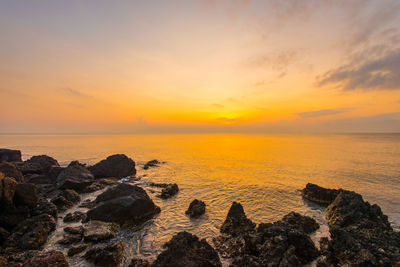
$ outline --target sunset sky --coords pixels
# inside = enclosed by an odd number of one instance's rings
[[[63,1],[51,0],[27,1],[1,0],[0,5],[0,133],[119,133],[142,132],[400,132],[400,0],[338,1],[334,0],[316,1],[291,0],[283,1],[218,0],[200,1]]]

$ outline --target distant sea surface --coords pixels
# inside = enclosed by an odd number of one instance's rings
[[[309,182],[330,188],[342,188],[355,191],[363,195],[365,200],[380,205],[395,229],[400,230],[400,134],[322,134],[318,135],[294,134],[151,134],[144,135],[0,135],[0,147],[22,150],[24,160],[34,155],[47,154],[57,159],[63,166],[75,159],[88,164],[93,164],[112,154],[123,153],[134,159],[137,164],[138,176],[143,176],[140,182],[161,209],[161,213],[138,230],[125,230],[117,236],[125,243],[127,261],[130,256],[136,255],[152,259],[162,250],[161,245],[170,239],[177,232],[186,230],[210,241],[217,235],[232,202],[237,201],[242,204],[248,217],[257,223],[277,221],[292,210],[315,218],[324,226],[312,237],[316,239],[327,234],[327,228],[322,208],[302,199],[300,191]],[[180,190],[177,196],[167,200],[162,200],[156,197],[157,193],[146,184],[149,182],[178,183]],[[205,201],[208,209],[202,218],[191,220],[184,213],[191,201],[196,198]],[[144,170],[139,166],[152,159],[168,162],[159,167]],[[57,232],[47,245],[48,248],[56,246]],[[81,266],[77,258],[73,265]]]

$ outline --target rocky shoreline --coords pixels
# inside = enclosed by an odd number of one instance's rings
[[[60,166],[56,159],[45,155],[34,156],[23,162],[20,150],[0,149],[0,266],[69,266],[68,258],[81,257],[95,266],[122,266],[124,245],[121,241],[113,239],[122,228],[139,226],[155,216],[161,211],[142,187],[128,183],[136,180],[136,163],[124,154],[113,155],[89,167],[74,160],[66,167]],[[400,233],[393,230],[390,224],[378,205],[372,205],[364,201],[361,195],[351,191],[340,189],[327,189],[308,183],[301,193],[305,199],[326,206],[325,213],[329,228],[330,238],[322,238],[318,247],[309,236],[318,229],[319,225],[313,218],[292,212],[275,222],[255,224],[246,215],[241,203],[233,202],[225,220],[220,229],[220,234],[210,242],[184,231],[176,234],[171,240],[164,245],[164,249],[151,264],[146,259],[132,258],[127,266],[222,266],[221,258],[229,259],[230,266],[300,266],[304,265],[325,266],[394,266],[400,263]],[[63,238],[57,243],[67,248],[67,253],[55,250],[44,250],[44,246],[52,232],[56,230],[58,220],[75,224],[63,228]],[[162,184],[150,183],[149,186],[161,188],[160,199],[167,199],[179,193],[178,184]],[[194,199],[186,212],[187,216],[195,218],[203,215],[206,211],[206,205],[203,201]],[[100,192],[93,201],[81,201],[81,194],[96,191]],[[143,166],[143,169],[158,167],[166,162],[151,160]],[[79,203],[89,211],[68,211]],[[59,219],[59,213],[66,214]]]

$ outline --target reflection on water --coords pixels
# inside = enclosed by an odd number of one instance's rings
[[[323,210],[318,206],[304,202],[299,192],[309,181],[326,187],[337,188],[341,187],[361,193],[367,201],[379,204],[398,230],[400,226],[400,135],[393,134],[355,135],[269,135],[231,134],[171,135],[32,135],[0,136],[0,146],[22,150],[24,159],[37,154],[47,154],[54,157],[64,165],[73,159],[92,164],[111,154],[124,153],[133,158],[140,165],[151,159],[157,159],[168,162],[158,168],[144,170],[138,167],[138,175],[146,175],[140,183],[144,186],[162,211],[158,216],[144,225],[140,232],[129,229],[121,232],[119,237],[126,243],[127,258],[133,254],[153,258],[161,249],[161,245],[170,239],[173,234],[183,230],[189,231],[209,240],[217,234],[232,201],[239,201],[244,207],[249,218],[256,222],[271,222],[279,219],[290,211],[295,211],[312,216],[323,224],[322,230],[314,235],[314,240],[326,233],[323,216]],[[158,182],[176,182],[181,189],[178,195],[168,200],[159,199],[146,185],[147,181]],[[207,202],[207,213],[199,219],[190,219],[185,215],[185,211],[194,197]]]

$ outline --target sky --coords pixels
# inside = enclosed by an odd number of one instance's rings
[[[400,132],[400,0],[351,0],[347,1],[327,0],[264,0],[196,0],[142,1],[74,0],[69,1],[49,0],[28,1],[0,0],[0,133],[117,133],[184,132]]]

